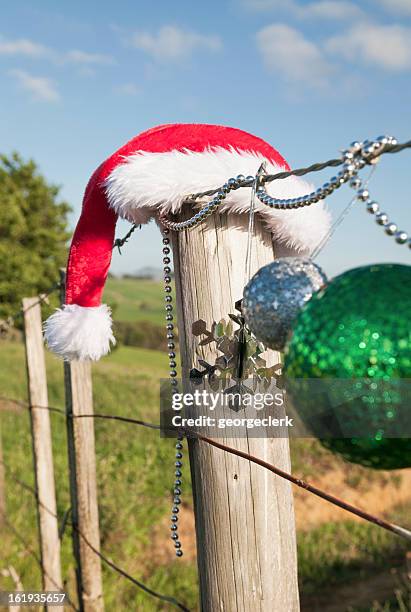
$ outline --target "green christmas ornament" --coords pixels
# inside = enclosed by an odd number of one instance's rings
[[[312,297],[299,314],[291,338],[286,347],[284,368],[288,391],[291,396],[293,405],[305,425],[327,447],[352,462],[380,469],[395,469],[411,467],[411,267],[397,264],[378,264],[354,269],[344,273],[330,282]]]

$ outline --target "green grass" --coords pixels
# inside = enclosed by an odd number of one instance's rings
[[[160,439],[158,432],[118,422],[95,420],[98,488],[102,550],[118,564],[150,585],[182,599],[194,609],[196,598],[196,575],[194,566],[178,562],[179,572],[175,560],[161,569],[152,561],[151,538],[154,527],[169,514],[171,505],[171,486],[173,475],[173,441]],[[159,378],[167,374],[166,359],[161,352],[121,347],[110,356],[93,366],[94,410],[159,422],[158,403]],[[7,514],[31,546],[37,550],[35,505],[32,496],[13,483],[13,474],[33,486],[33,479],[29,419],[28,412],[0,411],[4,460],[11,470],[6,476],[7,500]],[[172,609],[167,605],[157,603],[104,567],[104,591],[107,610],[137,610],[147,611]],[[0,395],[26,399],[26,390],[23,346],[18,343],[1,342],[0,347]],[[61,518],[69,506],[65,422],[63,416],[51,413],[58,512]],[[17,569],[25,588],[37,588],[41,584],[38,569],[28,554],[21,555],[23,546],[7,531],[2,544],[3,567],[11,564]],[[47,353],[47,367],[50,406],[63,406],[63,386],[62,363]],[[63,538],[63,566],[70,593],[74,598],[74,575],[69,532]],[[0,589],[12,588],[10,580],[0,576]],[[171,546],[166,528],[163,545]],[[172,576],[181,575],[180,584]],[[191,499],[186,485],[186,500]],[[185,482],[189,479],[186,465]]]
[[[376,570],[384,568],[388,564],[402,558],[407,550],[407,543],[393,534],[368,523],[356,522],[348,520],[342,522],[328,523],[306,532],[299,532],[298,537],[299,569],[303,593],[308,594],[315,593],[325,585],[334,586],[358,578],[372,575]],[[409,508],[401,508],[392,516],[404,524],[408,518]]]
[[[158,550],[154,549],[153,534],[156,529],[155,547],[162,548],[170,546],[167,530],[171,501],[171,486],[173,474],[173,441],[161,439],[157,432],[118,422],[95,420],[98,487],[102,550],[112,560],[152,588],[182,600],[192,611],[197,610],[197,577],[195,564],[184,561],[158,562]],[[405,548],[400,539],[374,526],[348,521],[339,523],[330,523],[298,535],[299,573],[303,596],[325,588],[360,579],[402,558]],[[93,366],[94,410],[158,422],[158,401],[159,379],[167,374],[167,362],[164,353],[143,349],[121,347]],[[7,515],[31,546],[37,551],[36,516],[33,497],[14,482],[12,473],[25,482],[33,484],[29,416],[26,411],[1,410],[0,421],[4,459],[12,472],[6,475]],[[107,610],[150,612],[174,609],[151,598],[103,565],[104,595]],[[27,397],[23,346],[19,343],[0,341],[0,395],[23,399]],[[65,418],[52,412],[51,416],[58,509],[61,519],[69,505]],[[37,566],[14,536],[5,529],[2,533],[2,560],[0,570],[11,565],[18,571],[25,589],[39,589],[40,577]],[[316,462],[331,469],[335,464],[334,456],[310,442],[302,440],[292,442],[297,471],[305,476],[316,473]],[[62,363],[47,352],[47,368],[50,406],[64,406]],[[68,527],[63,538],[62,558],[64,574],[70,594],[75,597],[74,568]],[[191,503],[188,468],[185,464],[184,473],[185,488],[184,495],[185,503]],[[11,579],[0,574],[0,590],[14,589]],[[406,525],[409,518],[406,513],[394,518]],[[386,607],[381,609],[390,611],[398,608]],[[386,601],[387,606],[396,605]]]
[[[132,279],[110,278],[107,281],[104,296],[104,301],[113,307],[115,319],[119,321],[149,321],[154,324],[163,325],[164,319],[164,302],[163,283],[158,281],[140,279],[136,280]]]

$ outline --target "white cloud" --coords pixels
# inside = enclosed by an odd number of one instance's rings
[[[90,65],[111,65],[115,63],[114,59],[110,56],[102,54],[85,52],[81,50],[71,50],[64,55],[65,59],[70,62],[81,65],[85,66]]]
[[[22,70],[13,70],[9,72],[18,82],[22,88],[30,93],[34,99],[50,102],[55,102],[59,100],[60,96],[52,80],[45,77],[36,77]]]
[[[349,19],[360,16],[362,13],[361,9],[356,5],[351,2],[342,0],[321,0],[323,1],[314,2],[305,6],[300,6],[299,11],[302,17],[333,19]]]
[[[117,93],[127,96],[137,96],[141,91],[139,87],[133,83],[124,83],[124,84],[120,86],[116,89]]]
[[[15,56],[25,56],[35,59],[39,58],[46,59],[57,64],[69,63],[85,67],[87,66],[108,65],[116,64],[114,58],[108,55],[97,53],[91,53],[76,49],[66,52],[59,52],[43,45],[24,38],[19,39],[9,40],[0,37],[0,55]]]
[[[328,78],[332,71],[332,67],[323,56],[321,50],[312,42],[305,38],[301,32],[284,24],[273,24],[264,28],[257,33],[257,44],[265,64],[270,71],[280,74],[286,81],[314,86],[326,86]]]
[[[411,69],[411,28],[398,25],[383,25],[363,23],[352,27],[345,32],[329,39],[326,43],[326,49],[348,60],[374,65],[389,71],[402,71]]]
[[[153,34],[146,32],[139,32],[135,33],[131,40],[131,44],[135,47],[145,52],[156,60],[165,62],[179,60],[185,58],[198,48],[203,48],[212,51],[216,51],[220,49],[222,45],[219,37],[214,35],[205,35],[190,31],[185,31],[175,26],[167,25],[160,28],[157,33]]]
[[[350,19],[362,15],[362,10],[355,4],[348,0],[319,0],[307,3],[299,2],[296,0],[243,0],[243,4],[250,9],[263,11],[266,10],[273,10],[288,13],[300,19]]]
[[[50,50],[46,47],[40,44],[34,42],[28,39],[5,40],[2,36],[0,39],[0,55],[7,55],[11,56],[20,55],[34,58],[46,56],[50,54]]]
[[[378,0],[381,5],[388,10],[400,14],[407,15],[411,15],[411,0]]]

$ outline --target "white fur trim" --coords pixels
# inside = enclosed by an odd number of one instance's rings
[[[84,307],[77,305],[64,305],[46,320],[44,327],[44,335],[49,349],[67,361],[76,360],[85,361],[90,360],[95,362],[110,351],[110,343],[115,344],[115,340],[111,328],[112,321],[110,308],[104,304],[97,307]]]
[[[242,151],[218,147],[201,152],[181,151],[175,150],[164,153],[150,153],[139,151],[129,156],[111,172],[105,183],[106,192],[110,206],[122,217],[138,224],[145,223],[158,213],[174,213],[178,211],[187,195],[219,187],[230,178],[239,174],[248,175],[255,175],[262,161],[267,161],[262,155],[251,151]],[[330,224],[330,215],[322,202],[298,210],[284,211],[273,210],[257,201],[256,208],[265,220],[275,239],[296,251],[312,251],[328,231]],[[296,176],[266,184],[269,194],[281,198],[298,197],[313,191],[313,186]],[[249,211],[251,188],[242,188],[229,194],[220,209],[222,212],[228,209],[240,213]],[[267,162],[267,173],[276,173],[285,169]]]

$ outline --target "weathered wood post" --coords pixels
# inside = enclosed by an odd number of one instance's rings
[[[64,363],[65,395],[68,451],[70,478],[70,490],[73,528],[73,549],[76,562],[77,587],[80,609],[85,612],[102,612],[104,608],[101,565],[101,560],[91,547],[98,551],[100,550],[99,518],[98,511],[95,448],[94,423],[92,418],[75,418],[79,416],[93,414],[91,367],[90,362],[73,361]],[[65,301],[65,271],[60,272],[61,287],[61,303]]]
[[[43,587],[44,591],[55,591],[62,590],[62,583],[60,557],[60,544],[58,526],[54,475],[50,418],[49,410],[45,409],[48,405],[48,397],[45,360],[42,331],[41,307],[38,297],[23,298],[23,306],[26,356],[33,453],[38,515]],[[59,610],[57,606],[46,606],[51,610]]]
[[[190,440],[189,444],[196,524],[199,575],[202,612],[294,612],[299,609],[295,529],[292,491],[289,483],[268,473],[261,467],[212,447],[199,440]],[[193,321],[202,319],[211,324],[234,311],[234,303],[242,297],[244,283],[248,217],[222,214],[211,216],[206,223],[189,232],[173,233],[173,248],[183,377],[186,377],[195,360],[195,350],[199,340],[193,337],[191,329]],[[258,456],[286,471],[291,470],[288,438],[245,438],[221,440],[226,443]],[[272,237],[256,216],[251,263],[251,273],[274,259]],[[204,356],[207,360],[211,355],[210,345],[204,348]],[[271,358],[277,362],[279,355],[271,352]]]

